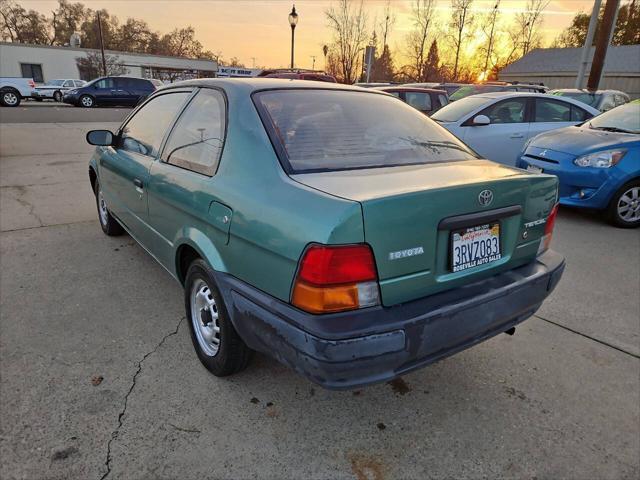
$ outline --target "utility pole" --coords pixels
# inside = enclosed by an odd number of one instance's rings
[[[491,14],[492,23],[490,35],[489,40],[489,44],[485,61],[483,72],[485,76],[484,80],[486,80],[488,76],[487,70],[488,66],[489,59],[491,54],[492,46],[494,38],[494,30],[496,22],[500,0],[497,1]]]
[[[577,89],[583,88],[584,82],[584,77],[589,59],[589,55],[592,46],[593,40],[597,26],[601,0],[595,0],[584,45],[582,51],[578,74],[576,78],[575,87]]]
[[[106,60],[105,59],[104,46],[102,29],[101,22],[100,13],[98,10],[97,15],[98,27],[101,52],[102,63],[103,71],[103,76],[107,76]]]
[[[590,73],[587,85],[588,90],[597,90],[603,70],[612,30],[614,26],[613,24],[619,4],[619,0],[607,0],[606,3],[602,23],[596,41],[596,45]]]

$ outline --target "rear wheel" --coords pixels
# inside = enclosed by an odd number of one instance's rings
[[[97,179],[95,185],[95,190],[98,214],[100,225],[104,233],[109,236],[116,236],[121,235],[125,232],[122,227],[109,212],[99,181]]]
[[[62,102],[63,97],[61,92],[59,91],[55,91],[53,95],[53,99],[57,102]]]
[[[212,373],[217,376],[227,376],[238,372],[246,368],[250,360],[252,352],[240,338],[232,324],[222,296],[214,281],[214,272],[203,259],[196,259],[188,269],[185,282],[185,305],[192,341],[198,357],[202,364]]]
[[[12,89],[8,89],[10,90],[5,90],[1,92],[0,99],[0,104],[7,107],[16,107],[20,104],[21,98],[20,94],[16,91]]]
[[[626,184],[617,191],[610,203],[606,213],[609,222],[616,226],[624,228],[633,228],[640,227],[640,179],[636,179]]]
[[[94,106],[95,106],[95,102],[94,98],[89,95],[82,95],[79,100],[80,105],[86,108],[90,108]]]

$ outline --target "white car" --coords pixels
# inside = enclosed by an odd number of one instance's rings
[[[470,96],[449,104],[430,116],[483,157],[503,164],[515,166],[518,156],[527,140],[542,132],[579,124],[599,114],[598,110],[573,99],[542,94],[521,92],[507,93],[501,91]]]
[[[32,78],[6,77],[0,77],[0,105],[7,107],[17,107],[23,98],[29,98],[33,96],[35,84]]]
[[[65,92],[72,90],[72,89],[84,86],[87,82],[76,79],[54,79],[41,86],[36,86],[34,96],[35,100],[49,99],[53,99],[58,102],[62,101]]]

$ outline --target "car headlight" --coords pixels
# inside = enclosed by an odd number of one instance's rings
[[[614,150],[610,150],[602,151],[579,157],[574,160],[574,164],[581,167],[609,168],[615,165],[623,158],[627,151],[624,149],[618,149]]]

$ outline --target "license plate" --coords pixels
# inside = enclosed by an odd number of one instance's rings
[[[501,258],[500,239],[500,222],[496,222],[454,231],[451,232],[451,255],[450,264],[452,272],[457,272],[499,260]]]
[[[543,173],[543,169],[539,167],[532,165],[528,165],[526,170],[534,173]]]

